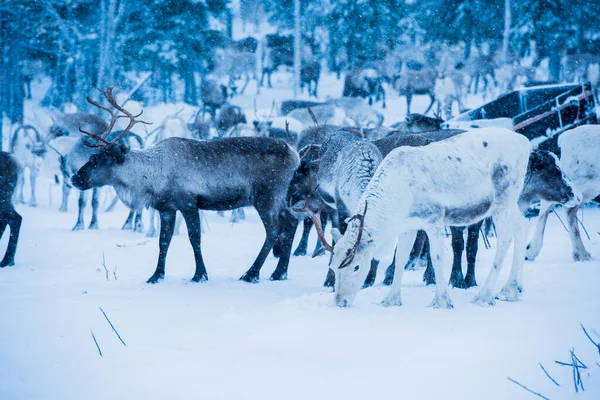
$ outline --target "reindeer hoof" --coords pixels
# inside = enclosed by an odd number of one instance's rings
[[[466,289],[467,287],[465,280],[463,276],[462,271],[452,272],[450,279],[450,284],[453,288]]]
[[[30,201],[29,206],[32,207],[37,207],[37,205],[38,205],[36,201]]]
[[[573,257],[574,261],[579,262],[584,262],[591,261],[592,259],[591,255],[589,252],[585,251],[580,251],[582,252],[575,252],[573,253]]]
[[[81,224],[77,224],[73,227],[72,231],[79,231],[84,229],[84,226]]]
[[[504,287],[500,293],[496,298],[496,299],[504,301],[514,302],[520,300],[522,291],[522,288],[518,286],[517,282],[513,281],[514,282],[507,283]]]
[[[240,279],[241,280],[250,283],[255,284],[259,282],[259,278],[258,274],[251,274],[247,272],[241,276]]]
[[[465,281],[465,285],[467,289],[473,287],[478,286],[476,281],[475,277],[468,274],[467,275],[464,280]]]
[[[97,223],[93,223],[89,225],[88,229],[94,230],[98,230],[99,228],[98,224]]]
[[[192,279],[190,280],[193,282],[206,282],[208,279],[208,277],[206,273],[199,275],[194,275]]]
[[[496,304],[495,300],[490,292],[489,291],[485,293],[480,293],[473,298],[472,303],[473,303],[479,306],[484,307],[494,306]]]
[[[278,281],[287,280],[288,277],[287,272],[283,272],[281,273],[275,270],[269,279],[271,281]]]
[[[298,248],[294,251],[293,256],[305,256],[307,253],[307,249],[303,249]]]
[[[158,274],[154,273],[147,281],[147,283],[151,284],[155,284],[163,280],[164,278],[164,274]]]
[[[382,300],[380,304],[385,307],[402,306],[401,296],[399,294],[397,295],[388,295]]]
[[[435,309],[450,309],[454,308],[453,304],[448,294],[449,293],[444,293],[443,295],[434,297],[434,298],[430,306],[431,307]]]
[[[0,262],[0,268],[9,267],[14,266],[14,260],[10,259],[12,260],[2,260],[2,262]]]

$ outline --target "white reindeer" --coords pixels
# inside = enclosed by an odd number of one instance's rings
[[[600,154],[598,150],[600,146],[600,125],[584,125],[565,132],[558,138],[558,144],[561,150],[560,166],[571,180],[576,188],[581,194],[582,201],[577,204],[569,204],[565,205],[570,238],[573,250],[572,256],[575,261],[590,261],[592,257],[583,244],[578,226],[577,213],[582,204],[590,201],[600,194]],[[542,200],[539,217],[533,237],[527,248],[526,255],[528,260],[535,260],[543,245],[543,239],[546,222],[554,204]]]
[[[365,191],[343,237],[338,237],[333,252],[331,267],[336,273],[336,304],[341,307],[351,306],[369,270],[371,258],[382,251],[391,250],[397,238],[397,257],[404,262],[407,258],[419,229],[425,230],[430,240],[431,257],[437,279],[435,296],[431,306],[435,308],[452,308],[453,304],[447,291],[447,281],[444,275],[444,225],[465,226],[493,215],[497,230],[497,248],[491,272],[474,302],[481,305],[495,305],[494,287],[508,249],[514,238],[514,254],[511,274],[500,295],[503,300],[517,301],[522,289],[522,276],[527,230],[527,223],[518,205],[518,199],[524,183],[531,146],[527,138],[515,132],[500,128],[485,128],[470,131],[424,147],[401,147],[391,152],[380,165]],[[401,306],[401,285],[403,268],[396,268],[393,284],[382,304],[386,306]]]
[[[31,195],[30,196],[29,205],[33,207],[37,206],[36,193],[36,183],[42,163],[47,151],[44,140],[36,128],[31,125],[19,125],[11,137],[10,147],[10,151],[23,167],[20,172],[15,193],[16,201],[20,203],[25,203],[23,191],[25,178],[24,173],[25,168],[29,170],[29,175]]]

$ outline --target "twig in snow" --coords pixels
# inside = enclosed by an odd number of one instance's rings
[[[109,281],[109,272],[106,266],[105,257],[105,255],[103,251],[102,254],[102,265],[105,271],[105,276],[107,281]]]
[[[112,323],[104,311],[100,306],[99,308],[100,310],[103,314],[105,318],[111,327],[112,329],[119,339],[124,346],[127,346]]]
[[[569,232],[568,228],[566,226],[558,214],[555,209],[552,209],[552,211],[556,216],[561,223],[564,228],[567,231],[565,232]]]
[[[100,357],[103,357],[103,355],[98,343],[94,335],[92,330],[90,330],[91,334],[92,337],[99,353]]]
[[[541,398],[547,400],[551,400],[547,397],[546,397],[539,393],[532,390],[520,383],[513,379],[509,377],[507,377],[508,380],[512,382],[521,387],[527,391]]]
[[[487,236],[484,229],[483,230],[483,225],[480,229],[481,234],[483,239],[484,244],[486,249],[490,249],[491,247],[491,245]]]
[[[584,326],[580,323],[580,327],[581,326],[584,333],[589,340],[597,347],[600,356],[600,344],[594,341],[588,333]]]
[[[579,224],[580,224],[584,231],[589,241],[590,240],[591,240],[590,236],[585,226],[584,225],[582,220],[581,220],[577,217],[576,217]]]
[[[117,281],[117,266],[115,263],[115,268],[113,272],[114,280]]]
[[[122,248],[132,247],[137,246],[142,246],[147,244],[151,240],[147,240],[134,244],[130,245],[122,244],[118,244],[115,246]]]
[[[587,368],[577,357],[574,353],[574,349],[571,349],[570,352],[572,361],[573,369],[573,377],[575,390],[577,393],[580,386],[582,391],[586,390],[584,388],[579,369],[580,367],[579,363],[585,368]]]
[[[542,370],[545,374],[556,386],[560,386],[560,384],[554,379],[549,374],[541,363],[539,363],[539,367],[540,366]]]

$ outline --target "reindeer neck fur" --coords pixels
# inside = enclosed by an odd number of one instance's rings
[[[144,207],[151,206],[156,194],[163,192],[168,183],[168,175],[164,173],[165,169],[155,167],[163,164],[164,159],[162,153],[153,149],[138,151],[133,150],[127,153],[124,163],[113,168],[113,186],[119,197],[128,207]]]

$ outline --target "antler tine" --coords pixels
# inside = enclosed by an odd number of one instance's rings
[[[142,123],[147,125],[151,125],[151,123],[144,121],[139,121],[135,119],[143,114],[143,109],[138,115],[134,115],[119,105],[114,99],[112,95],[113,88],[115,87],[111,86],[105,91],[98,89],[104,96],[109,104],[119,111],[125,115],[121,115],[114,119],[114,123],[111,119],[111,130],[117,118],[125,117],[129,117],[130,121],[128,125],[116,138],[112,139],[109,143],[115,143],[127,134],[136,123]],[[106,135],[103,136],[106,138]]]
[[[99,147],[107,145],[109,143],[104,139],[109,135],[118,119],[125,116],[116,116],[110,108],[103,106],[88,96],[85,97],[88,102],[96,107],[108,112],[111,116],[111,120],[107,129],[103,132],[99,134],[94,134],[90,132],[84,131],[80,126],[79,128],[80,132],[84,133],[96,140],[102,144],[98,146],[92,146],[95,147]],[[98,89],[100,92],[104,93],[102,90]]]
[[[272,103],[272,107],[271,109],[268,117],[267,122],[271,121],[272,117],[275,107],[276,104],[274,99]]]
[[[293,210],[297,212],[305,212],[309,217],[312,221],[314,225],[322,245],[325,250],[333,254],[333,248],[327,241],[321,224],[320,217],[320,211],[316,214],[312,212],[309,207],[310,196],[307,196],[305,200],[303,208],[294,208]]]

